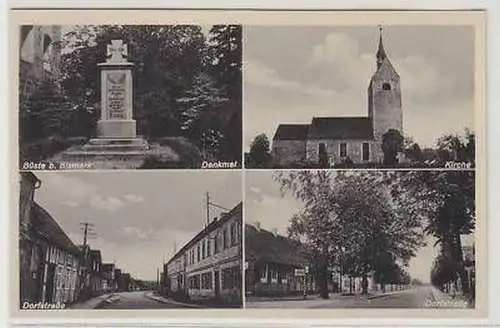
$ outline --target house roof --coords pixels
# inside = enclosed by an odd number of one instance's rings
[[[247,261],[259,261],[272,263],[285,264],[297,266],[302,266],[308,263],[306,250],[300,243],[291,239],[260,228],[259,229],[252,225],[246,223],[245,228],[245,257]]]
[[[91,250],[90,253],[90,257],[91,259],[96,261],[98,262],[102,262],[102,258],[100,250]]]
[[[57,246],[66,251],[75,255],[80,255],[80,250],[73,243],[63,230],[50,214],[42,207],[38,203],[34,202],[33,207],[32,214],[32,218],[33,228],[34,232],[51,243]]]
[[[101,266],[101,271],[104,272],[114,272],[114,264],[112,263],[103,263]]]
[[[242,217],[242,202],[237,205],[227,213],[223,215],[221,219],[213,221],[201,231],[187,243],[166,263],[169,264],[184,254],[186,250],[203,238],[211,232],[215,230],[226,222],[231,218],[237,216],[240,220]]]
[[[317,117],[312,120],[311,126],[309,130],[308,139],[362,139],[367,140],[373,138],[372,123],[370,118],[366,117]]]
[[[280,124],[272,140],[306,140],[310,125],[311,124]]]

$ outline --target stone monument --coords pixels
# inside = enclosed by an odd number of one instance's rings
[[[65,154],[69,156],[76,155],[112,156],[114,155],[124,157],[134,155],[144,155],[149,148],[146,140],[137,136],[136,127],[136,122],[133,117],[133,84],[132,71],[134,64],[127,61],[127,45],[120,40],[112,40],[110,45],[107,46],[107,58],[106,62],[97,64],[100,70],[101,84],[101,116],[97,123],[97,138],[92,139],[78,150],[69,151]]]

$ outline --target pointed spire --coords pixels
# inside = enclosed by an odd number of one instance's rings
[[[380,68],[380,67],[382,63],[387,57],[383,44],[382,35],[382,27],[383,26],[379,25],[379,33],[380,33],[378,50],[376,55],[377,61],[377,69]]]

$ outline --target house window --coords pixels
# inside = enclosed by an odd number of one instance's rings
[[[387,91],[391,90],[391,87],[390,83],[383,83],[382,88],[383,90],[387,90]]]
[[[198,243],[197,248],[197,260],[199,263],[200,259],[200,246]]]
[[[214,254],[217,254],[219,251],[219,235],[216,235],[214,238]]]
[[[241,283],[240,279],[241,277],[241,273],[239,269],[239,267],[233,267],[225,269],[222,272],[222,289],[240,289],[241,287]]]
[[[206,252],[205,248],[206,250],[205,244],[205,240],[203,240],[202,243],[202,258],[203,260],[206,256]]]
[[[229,245],[227,227],[223,229],[223,249],[226,249]]]
[[[346,157],[347,155],[347,144],[345,143],[340,143],[339,148],[340,157]]]
[[[237,227],[237,223],[235,222],[234,221],[231,225],[231,246],[233,246],[237,245]]]
[[[210,290],[212,289],[212,273],[210,272],[206,272],[201,275],[201,289]]]
[[[206,242],[207,253],[207,257],[210,257],[211,255],[211,240],[209,237]]]
[[[369,143],[366,143],[366,142],[362,144],[362,157],[363,161],[369,161]]]

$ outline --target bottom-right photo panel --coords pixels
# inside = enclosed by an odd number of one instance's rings
[[[475,171],[449,171],[325,170],[252,171],[245,172],[245,308],[475,308],[475,241],[474,237],[475,219]]]

